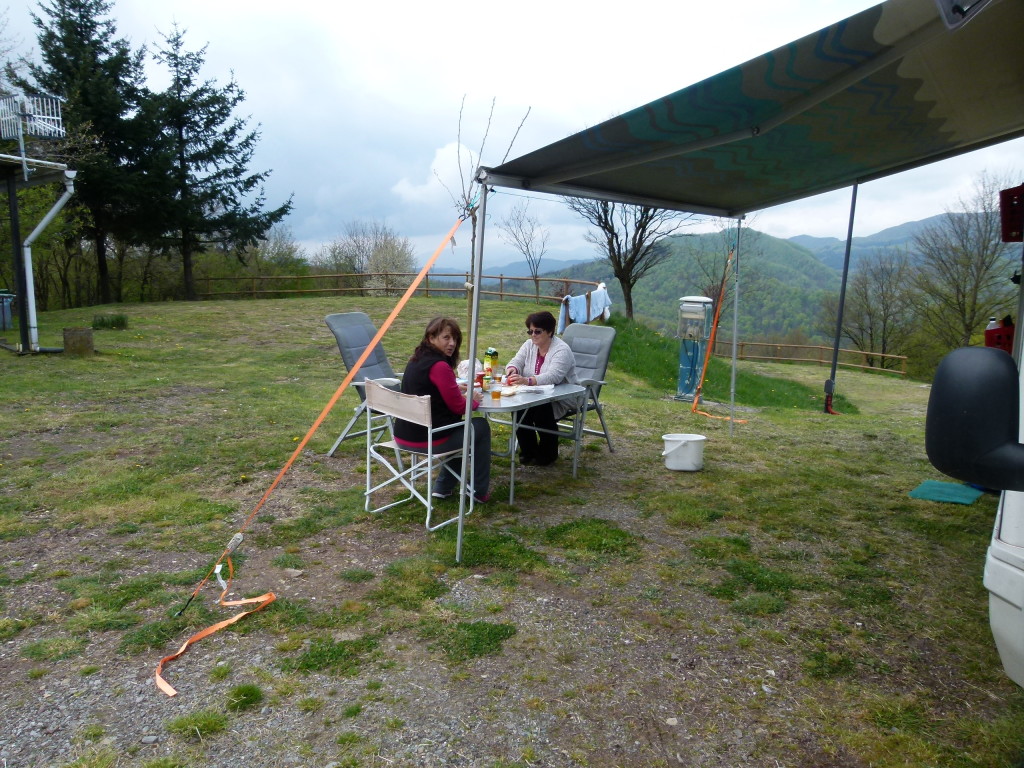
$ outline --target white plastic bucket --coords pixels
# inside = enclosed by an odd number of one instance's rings
[[[664,447],[663,454],[666,468],[674,470],[695,471],[703,468],[703,451],[706,437],[698,434],[663,434]]]

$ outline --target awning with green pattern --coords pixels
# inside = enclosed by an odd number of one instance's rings
[[[480,178],[491,185],[563,195],[612,200],[715,215],[734,216],[881,177],[1024,135],[1024,0],[995,0],[958,29],[947,29],[933,0],[889,0],[879,5],[710,78],[494,168],[480,168]]]

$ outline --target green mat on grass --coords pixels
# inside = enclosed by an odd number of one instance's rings
[[[971,504],[979,498],[983,492],[967,485],[930,480],[926,480],[908,494],[912,497],[919,499],[964,504]]]

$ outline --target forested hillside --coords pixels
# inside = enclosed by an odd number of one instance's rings
[[[746,340],[831,341],[833,319],[821,316],[822,298],[829,292],[838,294],[846,240],[803,235],[784,240],[750,228],[743,232],[740,256],[740,336]],[[708,295],[714,293],[729,246],[720,232],[697,235],[676,235],[663,241],[672,254],[634,287],[635,318],[659,329],[675,328],[679,298],[688,295]],[[868,236],[854,237],[851,248],[851,271],[861,259],[883,249],[896,248],[912,251],[913,237],[944,215],[901,224]],[[541,264],[544,275],[606,282],[614,304],[622,306],[621,290],[604,260],[566,265],[559,262]],[[502,268],[506,274],[529,274],[526,262]],[[723,327],[732,328],[731,311],[723,320]]]
[[[827,335],[818,333],[818,315],[824,293],[839,291],[840,273],[822,264],[808,249],[751,229],[743,233],[740,255],[740,301],[739,324],[740,336],[748,340],[768,338],[775,340],[792,338],[825,339]],[[679,298],[688,295],[707,295],[720,280],[728,249],[718,232],[703,235],[670,237],[663,243],[672,254],[636,285],[634,295],[636,318],[658,328],[675,329]],[[621,307],[621,291],[606,262],[594,260],[554,274],[581,279],[606,281],[614,305]],[[723,328],[732,326],[731,313],[723,322]]]

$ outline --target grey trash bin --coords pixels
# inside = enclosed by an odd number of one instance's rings
[[[0,330],[5,331],[13,328],[12,319],[11,308],[15,295],[4,292],[0,292]]]

